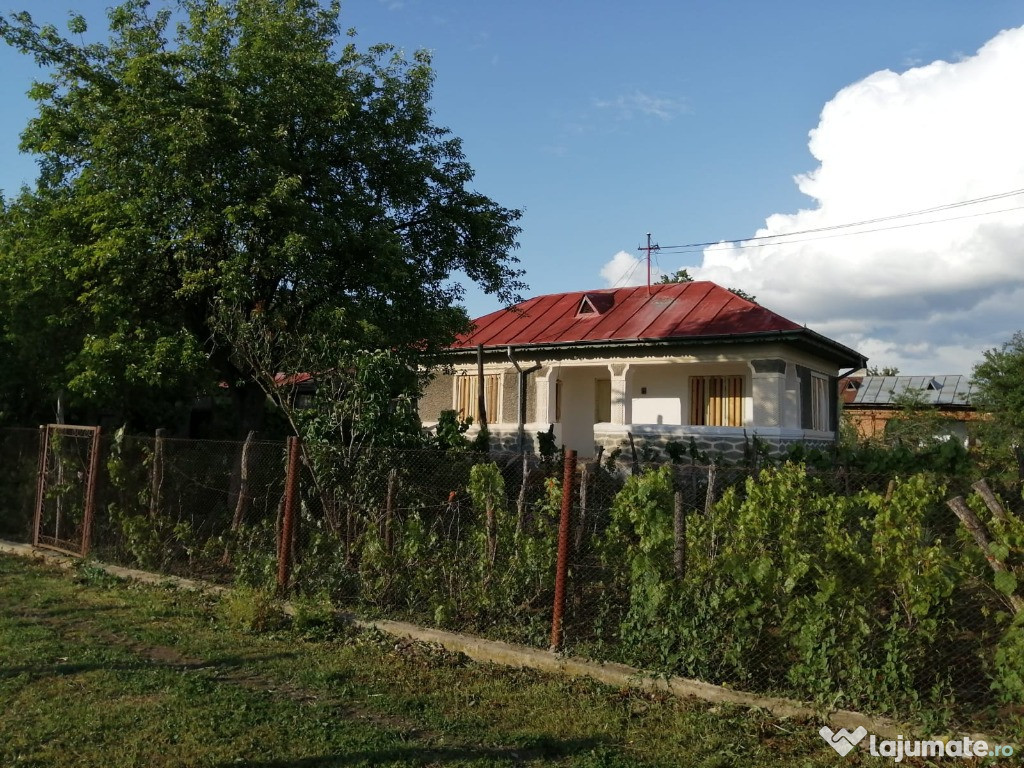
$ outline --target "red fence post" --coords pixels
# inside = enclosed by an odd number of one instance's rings
[[[287,439],[288,452],[283,519],[278,556],[278,588],[283,593],[287,590],[290,579],[292,547],[292,541],[298,485],[300,447],[298,438],[293,436]]]
[[[564,608],[569,549],[570,520],[577,459],[576,450],[569,450],[565,452],[561,510],[559,525],[558,548],[550,649],[554,653],[561,646],[562,620]]]

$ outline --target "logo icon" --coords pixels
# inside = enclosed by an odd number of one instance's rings
[[[838,732],[834,732],[827,726],[823,726],[818,732],[840,756],[845,756],[867,735],[867,731],[863,726],[859,727],[851,733],[844,728],[840,729]]]

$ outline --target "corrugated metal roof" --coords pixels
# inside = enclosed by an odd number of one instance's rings
[[[473,332],[458,339],[452,348],[465,349],[482,344],[486,347],[609,341],[654,341],[803,330],[802,326],[709,281],[651,285],[649,295],[647,286],[545,295],[529,299],[512,308],[498,311],[477,319]]]
[[[852,405],[875,406],[893,405],[896,398],[910,390],[917,390],[922,393],[924,402],[933,405],[971,406],[972,385],[970,377],[962,375],[937,375],[933,376],[873,376],[851,377],[845,380],[844,400]]]

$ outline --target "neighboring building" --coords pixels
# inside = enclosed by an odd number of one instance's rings
[[[754,435],[778,448],[796,441],[825,442],[835,440],[838,415],[836,378],[840,370],[864,367],[863,355],[708,281],[543,295],[475,320],[475,331],[459,339],[444,362],[452,366],[431,382],[420,401],[420,414],[426,424],[434,424],[443,410],[453,409],[478,421],[478,345],[482,346],[483,380],[488,427],[495,447],[533,450],[536,433],[553,425],[558,442],[588,458],[599,444],[610,450],[621,445],[629,432],[638,441],[662,448],[669,440],[687,443],[694,437],[699,448],[739,458],[746,440]]]
[[[937,409],[947,421],[943,432],[967,443],[968,435],[967,423],[979,417],[971,401],[972,387],[970,377],[961,375],[917,376],[880,376],[854,375],[840,381],[840,393],[844,411],[862,439],[882,438],[890,420],[901,412],[900,400],[908,394],[920,393],[921,402]]]

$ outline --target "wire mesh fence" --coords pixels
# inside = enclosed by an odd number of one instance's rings
[[[748,690],[907,719],[996,732],[1019,726],[1024,704],[1024,617],[1017,616],[1016,576],[1024,577],[1024,516],[1019,491],[997,494],[998,514],[960,476],[864,474],[840,469],[816,472],[798,465],[764,467],[670,464],[639,467],[613,461],[582,461],[568,475],[560,458],[439,451],[351,450],[335,446],[299,445],[289,484],[289,446],[283,441],[216,442],[114,434],[100,440],[91,553],[103,560],[163,572],[286,591],[299,599],[321,600],[372,617],[402,619],[546,648],[554,642],[567,652]],[[0,434],[0,533],[24,541],[30,532],[41,439],[36,430],[2,430]],[[946,504],[952,496],[962,495],[992,538],[983,551]],[[562,536],[564,602],[556,601],[562,507],[570,513]]]
[[[23,543],[31,540],[35,508],[41,435],[38,429],[4,429],[0,441],[0,538]]]
[[[91,525],[94,512],[95,488],[100,430],[96,427],[50,425],[42,429],[33,532],[33,542],[38,545],[81,556],[87,555],[91,540]]]

